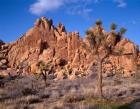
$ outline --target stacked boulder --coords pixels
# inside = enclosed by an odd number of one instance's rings
[[[8,58],[7,60],[8,48],[10,46],[2,41],[0,41],[0,79],[2,79],[9,76],[8,69]]]

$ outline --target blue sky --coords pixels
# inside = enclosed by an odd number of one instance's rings
[[[84,35],[85,30],[89,28],[91,26],[93,26],[96,19],[102,19],[104,28],[108,31],[110,30],[110,24],[113,22],[117,24],[118,24],[118,30],[121,26],[126,27],[128,31],[124,36],[128,38],[140,45],[140,0],[0,0],[0,39],[5,40],[3,41],[8,42],[16,40],[30,28],[33,27],[34,23],[36,19],[42,16],[45,16],[54,20],[54,25],[56,25],[60,22],[62,22],[66,27],[67,31],[79,31],[82,38]]]

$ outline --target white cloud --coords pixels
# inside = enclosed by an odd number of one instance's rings
[[[66,12],[70,14],[75,14],[76,16],[76,14],[80,15],[85,14],[89,14],[91,11],[92,13],[92,9],[88,7],[89,4],[94,3],[94,4],[102,2],[104,0],[35,0],[35,3],[31,4],[29,11],[33,14],[38,15],[42,15],[46,13],[47,12],[53,11],[59,9],[63,7],[65,7],[64,10]],[[123,8],[127,6],[127,2],[126,4],[125,0],[111,0],[116,3],[117,3],[117,6],[121,8]]]
[[[72,7],[67,10],[67,13],[73,15],[86,15],[92,12],[94,10],[90,8],[88,8],[85,6],[78,5],[73,7]]]
[[[125,0],[114,0],[114,2],[116,2],[118,7],[123,8],[125,8],[127,6],[127,2],[126,4]]]
[[[31,13],[37,15],[41,15],[47,12],[55,10],[61,8],[63,6],[67,7],[66,8],[67,11],[68,7],[66,5],[70,4],[74,4],[74,6],[78,6],[77,5],[79,2],[85,4],[92,3],[92,2],[96,3],[100,0],[36,0],[36,2],[31,5],[29,10],[30,10]],[[84,8],[83,10],[83,7],[81,11],[79,7],[77,14],[78,12],[79,14],[83,12],[85,13],[91,11],[91,9],[88,9]]]
[[[37,15],[40,15],[48,11],[51,11],[57,9],[64,4],[63,3],[64,0],[37,0],[37,2],[36,2],[30,6],[30,12]]]

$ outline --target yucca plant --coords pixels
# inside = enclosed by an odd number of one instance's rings
[[[102,21],[99,19],[97,20],[96,21],[96,25],[101,26],[102,25]]]
[[[110,27],[112,31],[113,29],[113,31],[116,30],[117,26],[115,23],[114,23],[112,23]]]
[[[48,70],[47,66],[43,61],[39,61],[38,64],[38,68],[40,69],[41,73],[42,77],[43,75],[43,80],[44,80],[46,88],[48,86],[47,79],[47,70]]]
[[[120,41],[122,38],[124,33],[125,34],[127,30],[127,29],[123,27],[121,28],[120,29],[120,30],[117,35],[116,42],[116,43]]]
[[[120,29],[120,34],[122,35],[126,33],[127,29],[123,27],[121,28]]]
[[[97,79],[98,83],[97,86],[98,90],[99,98],[103,98],[103,79],[102,75],[103,71],[102,73],[103,69],[102,65],[104,61],[107,57],[108,57],[110,52],[110,48],[108,44],[107,44],[105,40],[106,36],[107,35],[103,34],[102,30],[103,30],[102,26],[102,22],[101,20],[97,20],[96,23],[96,27],[95,29],[97,30],[95,35],[94,33],[95,46],[94,49],[95,52],[92,53],[95,53],[96,53],[97,59],[97,66],[98,66],[97,70],[98,74],[98,79],[97,77],[98,81]],[[103,56],[100,55],[100,47],[104,47],[105,51],[105,55]],[[94,55],[96,54],[94,54],[92,54]]]
[[[39,69],[42,71],[46,70],[46,66],[44,62],[43,61],[39,61],[38,64]]]

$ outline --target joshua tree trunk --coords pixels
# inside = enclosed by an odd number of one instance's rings
[[[43,71],[42,73],[44,82],[46,87],[48,86],[47,79],[47,75],[46,71]]]
[[[103,97],[102,84],[102,58],[101,60],[98,54],[97,58],[98,57],[97,61],[98,59],[98,90],[99,98],[102,98]]]

